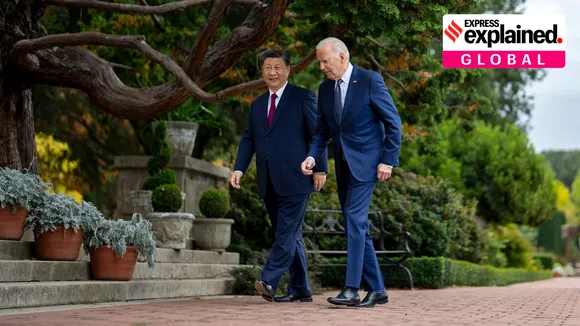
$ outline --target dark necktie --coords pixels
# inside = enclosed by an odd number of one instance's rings
[[[342,113],[343,109],[342,100],[341,89],[342,79],[338,79],[340,80],[337,80],[336,86],[334,94],[334,104],[335,112],[337,116],[338,124],[340,125],[342,118]]]
[[[271,96],[271,101],[270,108],[268,116],[268,127],[270,127],[272,123],[274,115],[275,115],[276,105],[275,101],[277,97],[277,96],[274,92]]]

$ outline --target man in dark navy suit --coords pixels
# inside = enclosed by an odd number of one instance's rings
[[[300,165],[309,150],[317,121],[317,96],[310,90],[293,85],[287,82],[290,71],[290,57],[283,51],[269,50],[262,55],[262,76],[270,90],[252,102],[247,124],[240,143],[231,183],[234,188],[240,189],[240,180],[247,169],[255,153],[256,161],[259,196],[263,199],[275,233],[275,240],[270,252],[270,256],[262,271],[262,279],[255,282],[255,288],[267,301],[284,302],[312,302],[312,295],[307,275],[306,253],[302,238],[302,224],[310,193],[321,189],[326,181],[327,163],[327,156],[324,150],[315,156],[320,163],[313,171],[313,175],[306,176],[301,172]],[[281,297],[275,296],[281,276],[288,269],[290,274],[290,281],[287,294]]]
[[[341,40],[334,38],[326,38],[318,44],[316,54],[320,64],[320,69],[325,73],[327,78],[319,87],[318,122],[311,149],[301,165],[304,175],[311,175],[321,153],[325,150],[332,138],[336,165],[338,193],[345,221],[345,229],[347,237],[347,270],[345,286],[337,297],[328,298],[329,302],[338,305],[372,307],[376,304],[384,304],[389,301],[369,230],[368,211],[374,189],[378,180],[387,180],[391,175],[393,166],[398,166],[401,138],[401,120],[386,86],[382,78],[378,73],[353,66],[349,61],[349,50]],[[368,292],[362,303],[358,294],[361,285]]]

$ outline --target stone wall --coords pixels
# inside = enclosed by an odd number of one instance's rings
[[[212,188],[225,188],[230,177],[230,172],[228,168],[217,166],[208,162],[190,157],[180,156],[173,158],[167,167],[173,169],[176,173],[177,186],[186,194],[183,210],[185,212],[199,215],[199,208],[198,204],[202,194],[206,190]],[[118,170],[117,189],[117,208],[113,218],[121,218],[126,219],[130,218],[133,212],[133,206],[131,200],[131,191],[140,189],[145,180],[148,178],[147,165],[150,156],[116,156],[114,162],[114,168]]]

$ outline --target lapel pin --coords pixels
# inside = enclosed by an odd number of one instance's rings
[[[354,80],[353,83],[354,85],[356,82],[356,80]]]

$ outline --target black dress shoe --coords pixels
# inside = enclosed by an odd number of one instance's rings
[[[310,296],[295,297],[295,296],[291,294],[287,294],[287,295],[279,297],[275,297],[274,300],[274,302],[280,303],[293,302],[299,301],[300,302],[312,302],[312,297]]]
[[[369,291],[366,296],[363,300],[360,305],[360,307],[366,308],[370,308],[376,305],[377,304],[384,304],[388,303],[388,295],[386,291],[379,292],[373,291]]]
[[[255,286],[256,291],[257,291],[262,294],[262,298],[272,303],[274,296],[275,298],[275,294],[271,285],[266,282],[262,281],[256,281],[254,286]]]
[[[360,298],[357,290],[355,290],[348,288],[344,288],[337,297],[331,297],[327,299],[328,302],[337,305],[355,306],[359,306],[360,302]]]

